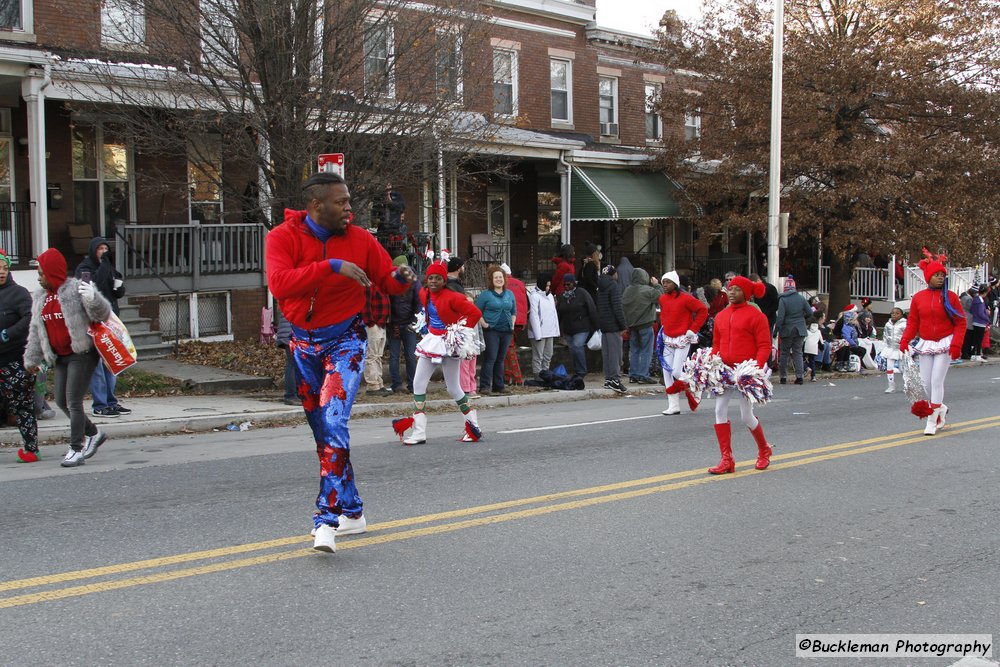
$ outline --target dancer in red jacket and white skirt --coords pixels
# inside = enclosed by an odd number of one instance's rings
[[[946,424],[948,406],[944,404],[945,381],[951,361],[960,357],[966,329],[966,320],[959,296],[947,288],[946,255],[933,256],[924,248],[925,259],[920,261],[919,266],[923,271],[928,287],[915,294],[911,300],[909,317],[900,342],[900,350],[906,355],[915,336],[920,339],[913,347],[913,353],[918,360],[922,384],[928,400],[917,400],[911,407],[911,412],[919,418],[926,418],[924,435],[933,435]]]
[[[691,344],[698,341],[697,333],[702,327],[708,318],[708,307],[695,297],[681,289],[679,275],[674,271],[665,273],[662,279],[663,294],[659,298],[661,328],[657,347],[662,368],[668,407],[661,414],[671,415],[680,414],[680,393],[687,393],[691,410],[697,409],[698,399],[689,392],[687,383],[681,378],[682,374],[681,370],[688,356]]]
[[[738,276],[729,283],[728,297],[730,305],[715,316],[712,353],[720,356],[723,363],[732,368],[751,360],[761,369],[766,369],[771,350],[771,339],[767,318],[760,310],[747,302],[749,297],[763,297],[765,284],[755,283],[742,276]],[[720,463],[707,471],[712,474],[722,474],[735,472],[735,462],[733,458],[731,444],[731,424],[728,418],[729,400],[735,395],[739,397],[741,417],[744,424],[750,431],[758,447],[757,470],[767,469],[772,451],[765,438],[761,424],[754,414],[750,399],[735,386],[729,385],[717,396],[715,410],[715,429],[721,453]]]
[[[477,411],[470,406],[468,395],[460,386],[460,362],[479,351],[471,327],[483,317],[480,310],[463,295],[451,290],[446,286],[447,274],[446,265],[442,262],[433,262],[426,270],[425,287],[420,290],[419,297],[424,307],[428,332],[419,342],[416,348],[417,363],[413,383],[414,412],[412,416],[393,420],[393,428],[405,445],[425,444],[427,419],[425,409],[427,386],[437,367],[442,369],[447,390],[464,416],[464,429],[459,441],[478,442],[482,436],[477,417]],[[405,432],[410,430],[410,435],[404,439]]]

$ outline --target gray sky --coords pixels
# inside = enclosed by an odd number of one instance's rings
[[[651,34],[650,26],[657,26],[664,11],[671,9],[678,11],[682,18],[691,19],[700,15],[701,0],[597,0],[597,24],[603,27],[612,28],[642,34]]]

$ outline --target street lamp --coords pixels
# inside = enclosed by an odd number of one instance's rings
[[[772,285],[777,285],[779,274],[779,246],[781,151],[781,123],[782,103],[783,59],[783,0],[775,0],[774,18],[772,79],[771,126],[771,142],[769,176],[770,183],[769,188],[768,234],[767,251],[767,279]]]

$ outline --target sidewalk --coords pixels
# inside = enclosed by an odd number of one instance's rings
[[[89,414],[91,400],[85,399],[84,406],[93,422],[111,437],[129,437],[181,432],[208,432],[225,429],[228,424],[250,422],[250,428],[259,428],[262,424],[305,421],[301,406],[288,406],[282,402],[280,392],[276,391],[273,397],[258,395],[176,395],[126,399],[122,401],[133,411],[131,415],[112,418],[99,418]],[[486,397],[472,401],[475,408],[497,408],[528,404],[555,403],[617,396],[592,380],[590,388],[580,391],[559,391],[551,390]],[[386,400],[366,402],[363,385],[352,411],[352,417],[401,416],[408,415],[412,409],[412,400],[405,394]],[[66,440],[69,432],[69,419],[56,409],[56,418],[39,422],[39,441]],[[0,428],[0,444],[21,446],[20,433],[13,427]],[[454,402],[448,398],[427,401],[428,409],[454,408]],[[443,382],[432,382],[429,393],[444,389]]]

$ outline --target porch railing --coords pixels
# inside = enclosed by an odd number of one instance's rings
[[[15,266],[27,266],[28,262],[32,258],[31,243],[31,215],[35,202],[0,202],[0,245]]]
[[[558,252],[559,244],[558,240],[552,241],[542,239],[534,242],[492,242],[488,244],[478,244],[473,247],[472,258],[486,265],[506,262],[515,274],[521,274],[525,280],[533,280],[540,271],[551,271],[555,268],[550,259]]]
[[[127,242],[118,254],[119,269],[127,278],[185,276],[232,273],[256,273],[263,270],[263,252],[264,226],[252,223],[233,224],[150,225],[140,224],[119,225],[118,231]]]
[[[850,285],[851,297],[857,299],[866,297],[876,300],[894,301],[908,299],[914,294],[927,286],[921,269],[916,266],[907,266],[904,270],[902,284],[896,284],[893,268],[855,268]],[[973,285],[985,281],[990,273],[987,263],[974,267],[948,268],[949,289],[959,294],[965,292]],[[829,293],[830,268],[822,265],[820,276],[821,282],[819,292]]]

